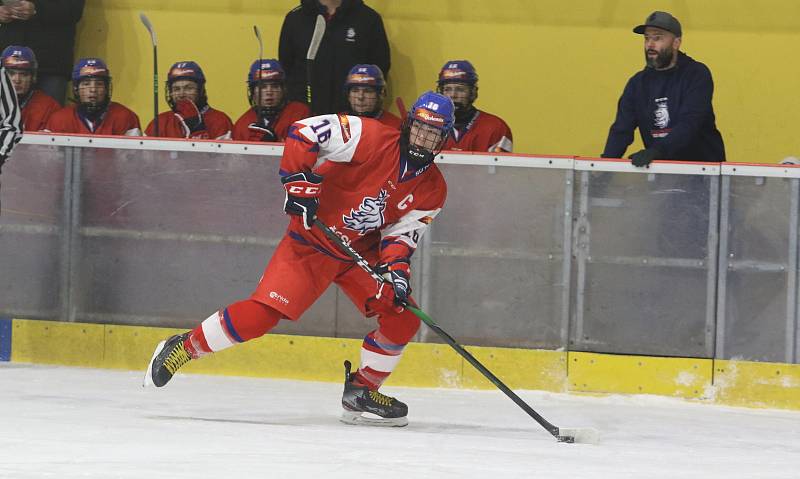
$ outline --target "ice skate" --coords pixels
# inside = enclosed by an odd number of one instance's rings
[[[155,350],[147,369],[143,386],[154,385],[160,388],[170,381],[179,368],[192,359],[184,346],[184,340],[188,337],[189,332],[183,334],[173,336],[159,343]]]
[[[408,410],[407,405],[396,399],[371,390],[367,387],[355,384],[354,379],[355,373],[351,373],[351,365],[350,361],[345,361],[345,382],[342,400],[343,412],[340,420],[345,424],[393,427],[400,427],[408,425],[407,414]]]

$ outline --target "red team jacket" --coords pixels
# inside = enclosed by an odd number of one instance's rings
[[[141,136],[141,131],[138,116],[128,108],[116,102],[111,102],[98,124],[93,124],[83,119],[79,116],[75,105],[70,105],[52,114],[47,122],[46,131],[58,133],[67,133],[109,135]]]
[[[206,130],[190,133],[186,131],[181,122],[171,110],[158,114],[159,126],[159,137],[226,140],[231,139],[231,131],[233,127],[231,119],[223,112],[209,107],[202,114]],[[152,120],[147,127],[145,134],[148,136],[155,136],[154,125]]]
[[[58,102],[47,94],[40,90],[34,90],[29,99],[22,104],[22,116],[23,126],[25,131],[40,131],[44,129],[50,116],[55,112],[62,108]]]
[[[400,117],[389,112],[384,110],[381,115],[376,119],[385,125],[389,126],[398,130],[400,130],[402,126],[402,121]]]
[[[281,142],[285,140],[287,136],[289,128],[294,122],[306,118],[311,114],[309,108],[305,103],[292,101],[287,104],[270,125],[273,131],[278,136],[276,141]],[[251,108],[244,112],[236,122],[233,128],[233,140],[238,141],[249,141],[260,142],[263,136],[263,132],[253,129],[248,128],[249,125],[257,121],[255,109]]]
[[[363,252],[379,246],[381,263],[409,257],[416,248],[419,238],[442,208],[446,197],[447,189],[443,175],[434,163],[415,170],[401,153],[398,141],[400,132],[377,121],[364,121],[359,117],[339,114],[313,117],[295,123],[287,139],[280,167],[282,175],[312,170],[323,176],[318,217],[344,240],[358,251]],[[288,234],[296,240],[309,243],[344,261],[351,261],[316,228],[306,231],[299,216],[291,216]]]
[[[511,131],[507,124],[500,118],[494,115],[478,110],[473,118],[461,131],[454,129],[445,144],[443,149],[448,150],[486,152],[511,152],[513,148],[513,140]]]

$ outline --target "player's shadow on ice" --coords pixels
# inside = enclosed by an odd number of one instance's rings
[[[504,437],[522,435],[537,435],[542,432],[533,427],[529,428],[504,428],[475,424],[462,424],[439,422],[416,421],[412,419],[407,427],[392,429],[426,433],[439,433],[488,436],[500,436]],[[334,416],[327,415],[320,416],[285,417],[269,419],[245,419],[214,417],[158,415],[145,416],[149,419],[160,420],[193,421],[276,426],[328,426],[333,425],[345,427],[356,427],[343,424]]]

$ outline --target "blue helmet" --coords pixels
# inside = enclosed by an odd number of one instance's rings
[[[344,84],[345,91],[349,91],[350,88],[356,86],[368,86],[373,87],[380,93],[385,86],[385,82],[383,74],[381,70],[377,65],[371,64],[357,64],[349,71]]]
[[[254,61],[251,65],[248,73],[247,82],[249,87],[253,87],[256,83],[261,81],[268,82],[285,82],[285,73],[283,68],[279,61],[275,59],[262,59]]]
[[[478,80],[478,76],[474,67],[468,60],[451,60],[444,64],[439,73],[438,82],[439,87],[446,83],[464,83],[473,86],[477,84]]]
[[[175,103],[172,98],[171,91],[172,84],[176,81],[181,80],[190,80],[197,83],[199,92],[196,106],[200,109],[204,108],[207,104],[207,98],[205,86],[206,80],[202,69],[195,61],[181,61],[173,64],[170,68],[168,72],[165,91],[166,99],[171,108],[175,109]]]
[[[353,115],[376,118],[381,115],[383,109],[382,104],[386,93],[384,76],[381,70],[377,65],[371,64],[356,64],[349,72],[347,76],[343,87],[345,96],[345,100],[348,107],[347,113]],[[351,90],[356,87],[367,87],[374,90],[377,96],[373,106],[368,111],[369,103],[367,100],[355,100],[358,102],[364,102],[355,107],[350,97]]]
[[[420,96],[411,107],[404,123],[401,135],[401,146],[407,154],[407,158],[418,167],[422,167],[432,162],[443,147],[448,136],[453,129],[455,120],[454,115],[455,107],[450,97],[430,91]],[[420,144],[411,137],[412,126],[415,121],[441,130],[441,134],[436,142],[428,145]]]
[[[197,63],[193,61],[181,61],[173,64],[170,68],[168,72],[167,80],[169,84],[177,80],[191,80],[197,82],[200,86],[204,85],[206,80],[203,71]]]
[[[10,45],[4,49],[0,55],[0,60],[4,68],[11,70],[24,70],[36,72],[38,65],[34,52],[28,47],[24,46]]]
[[[286,105],[285,79],[286,77],[285,72],[279,61],[275,59],[260,59],[253,62],[250,67],[247,78],[248,90],[248,102],[255,110],[259,117],[268,118],[273,118],[278,115]],[[261,103],[260,97],[260,93],[256,94],[259,85],[266,83],[275,83],[281,86],[282,92],[278,98],[271,100],[267,100],[267,102],[275,102],[268,106]]]
[[[102,59],[96,58],[80,58],[72,70],[71,79],[74,86],[82,80],[88,78],[96,78],[111,79],[110,72],[106,64]]]
[[[73,94],[78,105],[78,110],[90,117],[100,114],[106,110],[110,102],[111,96],[111,75],[108,67],[102,59],[90,57],[91,58],[81,58],[75,64],[71,75]],[[103,80],[106,86],[106,93],[105,98],[99,100],[89,101],[81,101],[79,93],[79,88],[82,81],[87,79],[99,79]]]
[[[451,99],[444,95],[430,91],[428,91],[418,98],[409,111],[407,118],[411,120],[417,120],[429,125],[434,126],[443,130],[445,134],[449,134],[454,125],[454,105]]]

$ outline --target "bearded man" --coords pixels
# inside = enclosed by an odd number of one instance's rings
[[[712,75],[707,66],[693,59],[681,51],[682,31],[679,21],[667,12],[656,11],[649,15],[643,24],[635,27],[632,32],[643,35],[646,67],[630,78],[619,101],[616,118],[610,129],[602,157],[621,158],[633,140],[633,131],[638,128],[645,148],[629,156],[632,165],[644,168],[654,160],[671,160],[721,162],[726,161],[722,137],[715,124],[715,116],[712,105],[713,87]]]

